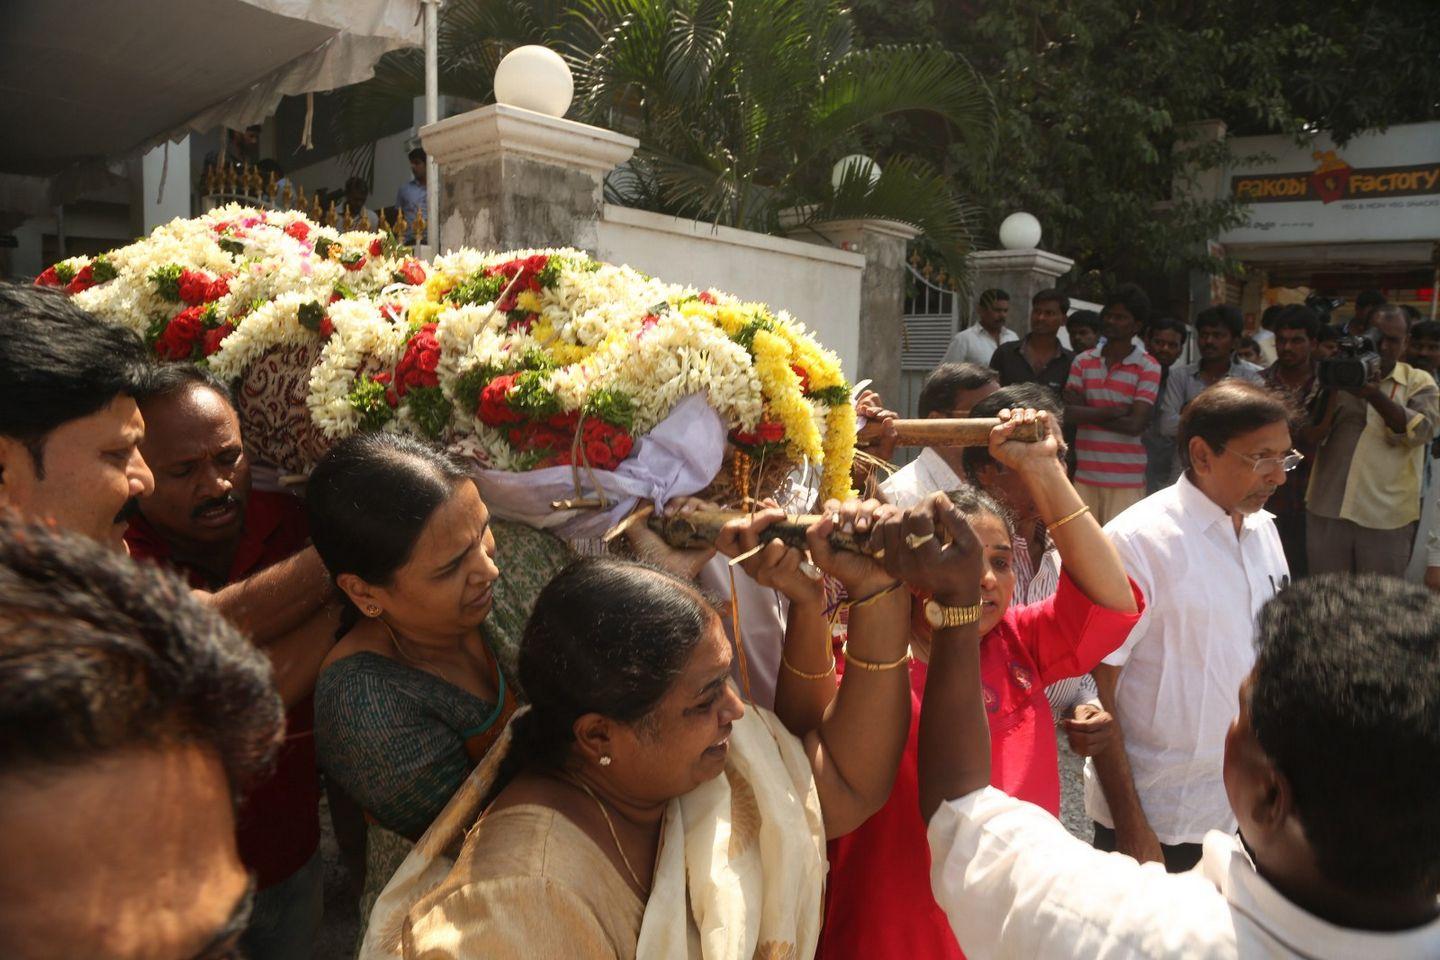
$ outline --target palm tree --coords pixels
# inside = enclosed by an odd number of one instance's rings
[[[886,119],[908,113],[929,114],[947,137],[958,138],[974,155],[988,158],[994,144],[995,112],[990,90],[966,62],[939,47],[897,46],[858,49],[851,17],[837,0],[573,0],[569,3],[513,0],[453,0],[442,8],[441,91],[483,102],[493,99],[493,69],[506,52],[521,43],[542,42],[566,54],[576,78],[577,96],[573,116],[636,136],[642,144],[632,161],[611,175],[606,190],[615,202],[764,233],[842,218],[883,218],[913,224],[953,259],[968,247],[970,209],[941,172],[923,158],[884,152]],[[376,78],[351,92],[340,115],[342,136],[354,144],[374,137],[366,125],[417,94],[422,76],[418,54],[407,50],[381,61]],[[830,176],[836,160],[859,152],[878,157],[882,171],[876,181],[862,164],[847,164],[837,185]]]

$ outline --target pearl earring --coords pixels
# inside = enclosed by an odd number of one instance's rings
[[[612,763],[612,759],[609,755],[604,755],[599,758],[599,764],[602,766],[608,766]]]

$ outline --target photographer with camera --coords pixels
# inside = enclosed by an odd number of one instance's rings
[[[1420,490],[1425,450],[1434,435],[1440,410],[1440,395],[1431,376],[1400,361],[1409,339],[1404,314],[1398,307],[1384,303],[1369,314],[1369,336],[1341,338],[1336,355],[1320,362],[1317,373],[1320,386],[1329,392],[1315,430],[1320,439],[1308,491],[1307,549],[1310,573],[1367,572],[1404,576],[1420,511]]]

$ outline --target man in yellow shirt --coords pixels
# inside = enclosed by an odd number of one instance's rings
[[[1307,548],[1310,573],[1367,572],[1404,576],[1420,511],[1420,491],[1425,450],[1434,435],[1440,412],[1440,396],[1431,375],[1400,361],[1408,342],[1405,318],[1399,307],[1385,303],[1370,314],[1370,324],[1378,334],[1377,351],[1381,357],[1380,378],[1357,391],[1333,390],[1319,425],[1322,438],[1308,488]]]

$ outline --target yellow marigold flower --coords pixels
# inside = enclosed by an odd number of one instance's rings
[[[735,307],[726,305],[715,310],[714,317],[716,324],[729,336],[733,336],[746,324],[746,318]]]
[[[516,302],[518,308],[528,312],[537,313],[541,311],[542,307],[541,297],[533,291],[527,290],[518,295]]]
[[[417,299],[411,303],[407,315],[409,322],[422,325],[434,322],[443,309],[441,304],[433,301]]]
[[[455,286],[457,279],[443,271],[435,271],[425,280],[424,289],[426,298],[433,301],[439,301],[442,296]]]
[[[825,454],[810,404],[801,395],[799,378],[790,367],[790,347],[783,338],[769,331],[758,330],[754,339],[755,371],[772,416],[785,427],[786,440],[794,454],[818,462]]]
[[[830,407],[826,420],[826,430],[821,488],[821,501],[832,498],[844,500],[856,495],[851,487],[851,469],[854,457],[857,422],[854,407],[847,402]]]

